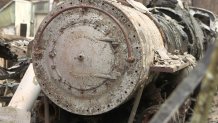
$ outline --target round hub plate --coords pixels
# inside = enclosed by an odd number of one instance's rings
[[[69,86],[74,89],[81,91],[95,90],[103,84],[109,79],[116,79],[110,74],[114,73],[113,68],[115,60],[114,56],[113,49],[110,44],[106,42],[100,41],[104,35],[98,31],[94,30],[93,27],[85,26],[79,26],[74,28],[66,29],[60,37],[59,37],[55,46],[56,54],[52,60],[54,61],[53,67],[56,69],[51,72],[60,77],[61,81],[63,81]],[[93,35],[97,37],[93,38]]]

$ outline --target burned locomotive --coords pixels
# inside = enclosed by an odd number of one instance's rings
[[[34,41],[33,50],[33,65],[36,77],[43,91],[48,97],[48,98],[58,106],[74,114],[83,115],[74,117],[94,117],[103,115],[108,112],[119,109],[121,107],[131,108],[134,97],[146,98],[146,93],[150,93],[150,96],[156,95],[154,90],[145,89],[151,85],[161,84],[164,76],[175,76],[173,80],[177,80],[177,85],[181,80],[177,79],[183,77],[183,71],[195,65],[198,60],[202,58],[207,47],[211,43],[213,43],[215,30],[215,17],[212,13],[199,9],[178,5],[173,7],[153,6],[149,8],[144,7],[136,2],[111,1],[93,0],[75,0],[61,4],[58,6],[45,18],[39,28]],[[145,91],[142,93],[144,87]]]

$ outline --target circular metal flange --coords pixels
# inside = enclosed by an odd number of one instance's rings
[[[33,52],[33,63],[36,76],[45,94],[56,104],[66,110],[79,115],[95,115],[107,112],[117,107],[131,97],[137,89],[144,76],[148,74],[148,69],[144,69],[147,64],[142,63],[145,61],[150,63],[153,59],[151,53],[145,54],[142,46],[142,41],[131,18],[130,20],[125,13],[118,7],[120,4],[115,5],[109,2],[99,0],[87,1],[75,0],[71,2],[62,4],[55,9],[45,18],[40,26],[35,38]],[[152,60],[145,60],[145,56],[146,54],[149,59],[151,56]],[[144,48],[147,50],[153,50],[150,48]],[[152,34],[156,35],[155,30]],[[155,38],[151,38],[152,42]]]

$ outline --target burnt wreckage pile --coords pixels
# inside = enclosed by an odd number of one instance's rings
[[[25,38],[17,36],[1,34],[0,37],[0,58],[1,58],[5,60],[4,66],[0,67],[0,80],[1,82],[0,87],[0,91],[1,101],[5,99],[4,96],[8,96],[6,95],[12,92],[10,91],[14,92],[19,84],[19,83],[27,69],[29,65],[29,61],[30,62],[27,56],[27,47],[29,43],[29,40]],[[6,66],[7,64],[7,68]]]
[[[172,6],[167,6],[163,3],[159,5],[158,1],[150,3],[147,8],[142,6],[142,4],[129,0],[127,2],[121,1],[83,0],[75,0],[63,3],[49,13],[40,26],[37,33],[33,44],[32,55],[32,60],[36,78],[46,96],[51,100],[50,105],[50,119],[52,123],[66,122],[78,123],[85,122],[89,123],[112,122],[124,123],[133,121],[135,111],[136,115],[134,122],[147,122],[153,114],[157,111],[159,107],[175,88],[203,56],[209,45],[213,43],[215,39],[215,17],[212,13],[202,9],[188,7],[179,5],[175,2]],[[183,119],[187,113],[187,108],[191,105],[190,101],[181,108],[178,120]],[[65,110],[58,111],[59,107]]]

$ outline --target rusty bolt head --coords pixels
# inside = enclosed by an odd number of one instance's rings
[[[128,63],[134,63],[135,59],[134,57],[128,57],[127,60]]]
[[[56,53],[53,51],[52,50],[49,54],[50,57],[55,57]]]
[[[84,59],[84,57],[81,53],[78,57],[79,62],[80,61],[83,61]]]

